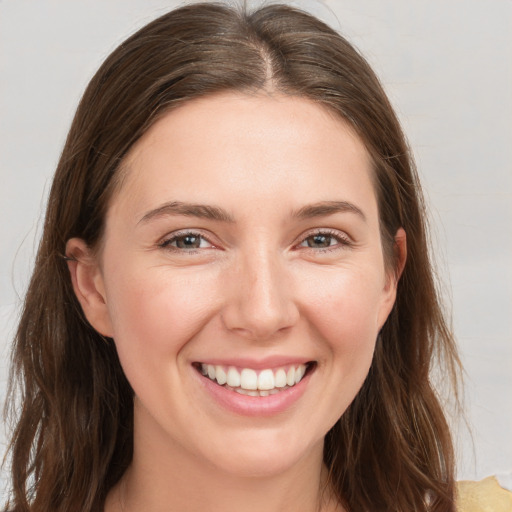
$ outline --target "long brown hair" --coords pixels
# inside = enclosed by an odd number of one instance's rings
[[[132,458],[133,394],[120,365],[113,343],[105,339],[88,324],[74,295],[64,256],[66,240],[80,236],[91,248],[100,243],[108,201],[120,180],[119,167],[129,149],[159,117],[182,102],[223,90],[252,91],[267,89],[311,99],[347,120],[361,137],[372,159],[384,248],[388,264],[394,264],[393,236],[400,226],[406,230],[408,259],[399,284],[395,307],[380,333],[371,370],[357,397],[325,438],[324,460],[329,470],[329,483],[340,502],[350,511],[453,511],[454,475],[452,445],[445,417],[429,377],[433,360],[441,363],[448,378],[455,384],[458,361],[453,339],[444,319],[433,278],[421,190],[410,153],[395,114],[375,74],[358,52],[341,36],[311,15],[284,5],[269,5],[251,13],[212,2],[182,7],[155,20],[125,41],[107,58],[86,89],[75,116],[57,168],[48,203],[44,230],[14,345],[10,393],[11,411],[18,418],[11,442],[12,489],[6,510],[47,512],[101,510],[107,493],[122,476]]]

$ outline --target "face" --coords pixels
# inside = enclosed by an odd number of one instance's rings
[[[158,451],[174,450],[219,470],[255,475],[273,474],[321,453],[324,436],[351,403],[368,373],[378,332],[388,316],[395,298],[395,280],[386,269],[379,231],[379,220],[369,158],[361,141],[344,122],[304,98],[227,93],[192,101],[162,117],[133,148],[123,163],[124,181],[110,203],[102,248],[94,259],[78,239],[69,241],[68,249],[78,255],[79,263],[73,277],[76,292],[93,327],[114,339],[123,369],[135,392],[135,445]]]

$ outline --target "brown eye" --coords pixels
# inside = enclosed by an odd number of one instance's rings
[[[196,249],[201,247],[202,238],[199,236],[191,234],[187,234],[189,235],[185,235],[175,238],[175,246],[180,249]]]
[[[332,235],[328,234],[318,233],[319,234],[312,235],[308,237],[304,240],[303,244],[305,243],[307,247],[314,248],[326,248],[337,244],[338,242]]]
[[[345,249],[350,247],[353,245],[351,240],[344,232],[327,230],[319,230],[319,231],[311,233],[303,238],[302,241],[298,246],[300,248],[312,249],[321,253],[325,251],[329,251]]]
[[[192,232],[187,233],[178,233],[164,241],[160,245],[161,247],[176,250],[191,251],[199,249],[203,249],[212,247],[212,244],[200,234]]]

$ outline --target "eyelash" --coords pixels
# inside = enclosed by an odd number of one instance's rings
[[[346,235],[340,232],[335,230],[325,229],[319,229],[308,233],[302,237],[300,242],[295,247],[306,249],[312,249],[322,253],[340,250],[352,247],[353,243],[351,239]],[[302,245],[309,239],[317,236],[321,236],[328,237],[335,240],[337,242],[336,244],[327,246],[328,247],[313,248]]]
[[[205,241],[212,246],[207,248],[215,248],[215,245],[206,237],[202,234],[198,232],[194,231],[181,231],[183,232],[178,232],[160,242],[158,246],[165,249],[182,253],[193,254],[205,249],[200,247],[196,248],[186,249],[171,245],[176,242],[187,237],[192,237],[199,238],[203,241]]]
[[[326,229],[319,229],[304,235],[294,247],[300,250],[305,249],[311,249],[321,253],[329,252],[352,247],[353,243],[348,236],[344,235],[337,231]],[[193,231],[184,231],[175,233],[170,237],[160,242],[158,245],[161,248],[181,253],[194,254],[205,249],[217,248],[209,239],[199,232]],[[178,242],[180,239],[184,240],[187,236],[201,239],[201,241],[205,241],[212,246],[206,248],[202,247],[186,249],[171,245]],[[304,246],[308,239],[316,236],[324,236],[336,240],[337,244],[316,248]]]

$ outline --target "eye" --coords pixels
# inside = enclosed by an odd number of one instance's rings
[[[166,239],[160,243],[160,247],[183,251],[193,251],[199,249],[205,249],[214,247],[205,237],[198,233],[194,232],[183,232],[181,233],[177,233]]]
[[[332,246],[332,245],[336,245],[338,241],[330,234],[317,233],[313,235],[309,236],[302,242],[301,246],[306,246],[312,248],[324,248]]]
[[[351,245],[351,242],[348,236],[336,231],[322,230],[307,235],[297,247],[324,250],[332,250],[346,247]]]

